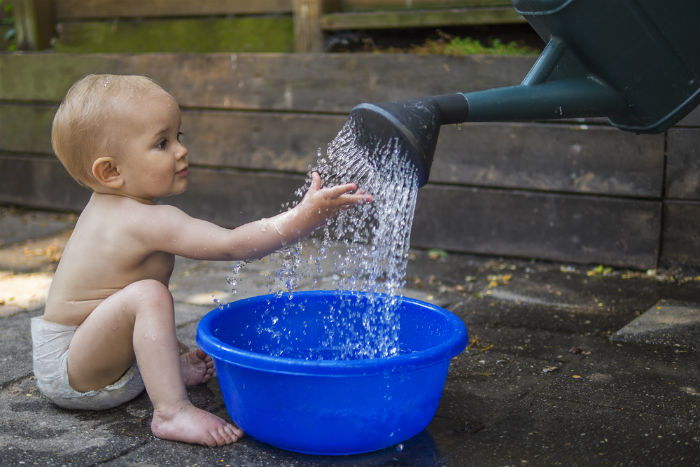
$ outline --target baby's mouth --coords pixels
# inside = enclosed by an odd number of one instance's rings
[[[186,165],[186,167],[175,173],[178,175],[182,176],[186,176],[188,173],[188,168]]]

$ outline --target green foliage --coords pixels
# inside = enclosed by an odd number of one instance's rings
[[[491,40],[487,46],[477,40],[468,37],[464,38],[456,37],[451,39],[444,49],[444,54],[449,55],[472,55],[477,54],[500,55],[537,55],[540,50],[512,41],[505,44],[498,39]]]
[[[6,1],[0,0],[0,50],[5,49],[9,51],[15,51],[17,47],[16,44],[16,31],[14,27],[14,21],[12,5],[7,3]]]
[[[377,53],[412,53],[424,55],[433,54],[458,56],[473,55],[508,55],[523,56],[538,55],[540,50],[515,41],[505,43],[496,38],[488,40],[486,44],[477,39],[469,37],[457,37],[438,30],[438,37],[434,39],[429,39],[422,43],[408,48],[400,49],[393,47],[372,50]]]
[[[433,260],[444,259],[442,258],[446,258],[450,255],[444,250],[440,249],[430,249],[428,252],[428,257]]]
[[[592,277],[601,277],[608,276],[612,275],[613,271],[611,267],[603,266],[604,265],[599,265],[587,271],[587,276]]]

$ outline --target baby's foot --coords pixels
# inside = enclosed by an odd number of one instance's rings
[[[204,353],[201,349],[197,349],[181,355],[180,358],[183,381],[186,386],[192,386],[207,382],[212,376],[214,369],[214,364],[212,358]]]
[[[232,425],[215,415],[195,407],[188,401],[184,401],[175,407],[155,409],[151,426],[152,433],[158,438],[179,441],[194,444],[199,444],[212,447],[234,443],[243,436],[243,432],[238,428]]]

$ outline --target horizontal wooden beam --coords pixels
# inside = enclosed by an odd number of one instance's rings
[[[637,135],[607,126],[574,124],[513,123],[466,123],[458,126],[450,125],[441,129],[429,181],[456,184],[547,191],[600,194],[647,198],[661,198],[663,194],[664,150],[664,134]]]
[[[114,22],[94,21],[65,23],[61,25],[61,33],[55,44],[55,49],[61,52],[141,53],[158,52],[199,53],[232,52],[272,52],[281,53],[294,51],[294,28],[292,16],[238,16],[229,18],[187,18]]]
[[[513,8],[511,1],[507,0],[342,0],[342,11],[376,10],[401,9],[425,9],[475,7],[508,7]]]
[[[27,102],[59,102],[73,82],[88,73],[128,73],[149,75],[173,94],[183,107],[259,110],[305,111],[346,114],[360,102],[377,102],[484,89],[515,84],[521,81],[534,62],[535,57],[453,56],[401,54],[129,54],[54,54],[28,53],[24,54],[0,54],[0,100]]]
[[[0,203],[12,204],[29,207],[76,211],[82,210],[89,198],[90,192],[76,183],[69,175],[57,159],[52,157],[27,157],[19,155],[9,155],[0,153]]]
[[[419,194],[411,240],[412,245],[458,251],[478,252],[491,255],[527,257],[581,263],[598,263],[643,269],[656,267],[661,225],[661,201],[626,200],[552,194],[427,185]]]
[[[664,135],[635,135],[604,126],[593,126],[582,130],[581,125],[560,125],[529,123],[477,123],[446,127],[442,130],[432,168],[430,182],[477,186],[651,198],[661,198],[663,182]],[[346,120],[346,116],[288,113],[184,110],[182,128],[192,163],[212,167],[281,171],[303,173],[308,170],[318,150],[324,150]],[[0,150],[30,154],[50,154],[50,128],[55,106],[0,105]]]
[[[147,1],[139,0],[55,0],[58,19],[62,21],[82,19],[110,18],[200,16],[266,13],[291,13],[293,0],[257,0],[253,1],[245,0],[151,0]]]
[[[568,261],[580,263],[601,263],[624,267],[655,268],[661,228],[661,202],[603,197],[580,196],[429,185],[420,190],[412,235],[412,245],[466,252]],[[304,183],[304,177],[296,175],[192,167],[188,189],[184,194],[166,200],[197,216],[231,227],[280,212],[284,203],[294,200],[293,191]],[[90,194],[70,178],[56,159],[0,154],[0,203],[57,209],[81,210]]]
[[[430,10],[404,10],[331,13],[322,15],[320,22],[321,28],[325,30],[352,30],[410,28],[460,26],[499,24],[514,24],[523,23],[527,21],[511,7],[497,7],[495,8],[470,8]]]
[[[282,211],[283,204],[294,200],[294,190],[304,183],[305,178],[298,175],[244,172],[227,169],[215,170],[192,166],[189,177],[189,186],[185,194],[170,198],[166,201],[179,206],[193,215],[211,220],[228,227],[232,227],[264,217],[269,217]],[[90,192],[76,183],[68,174],[56,158],[48,157],[27,157],[0,153],[0,203],[13,204],[31,207],[77,211],[82,210],[89,198]]]

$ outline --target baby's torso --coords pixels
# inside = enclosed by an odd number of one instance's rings
[[[79,219],[62,255],[51,286],[44,314],[46,320],[68,325],[79,325],[103,300],[132,283],[146,279],[155,279],[167,285],[174,265],[174,256],[148,246],[142,235],[147,226],[143,222],[139,209],[123,210],[119,203],[94,203],[92,199]]]

